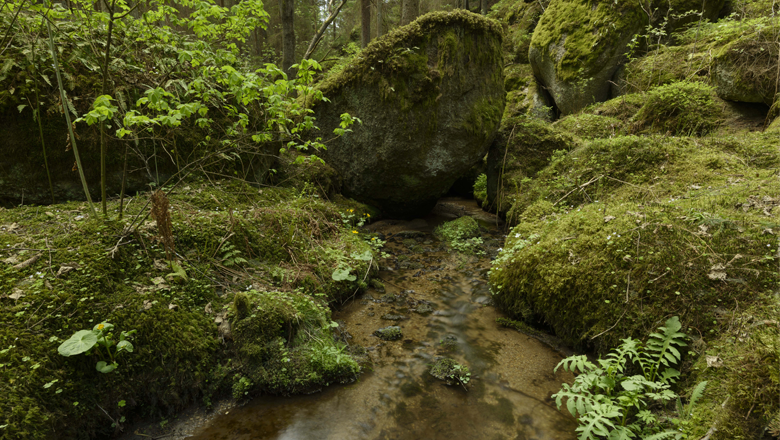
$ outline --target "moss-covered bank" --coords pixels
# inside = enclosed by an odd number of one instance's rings
[[[105,221],[88,218],[86,205],[76,203],[0,210],[0,319],[4,324],[0,329],[0,439],[106,438],[121,424],[143,417],[166,419],[187,404],[208,404],[212,398],[231,393],[237,397],[263,392],[283,394],[314,390],[331,383],[354,380],[359,369],[343,343],[334,339],[328,304],[344,300],[365,286],[373,269],[373,249],[357,230],[352,219],[369,217],[363,206],[337,196],[327,203],[310,184],[301,188],[257,188],[240,183],[223,182],[205,183],[192,182],[173,189],[169,195],[175,255],[187,276],[169,266],[155,221],[140,221],[148,211],[145,194],[129,201],[130,213],[121,221]],[[56,352],[59,344],[78,330],[89,329],[104,321],[114,324],[116,332],[137,330],[132,341],[136,351],[120,356],[116,371],[104,375],[94,368],[100,354],[63,357]],[[335,280],[336,269],[349,275]]]

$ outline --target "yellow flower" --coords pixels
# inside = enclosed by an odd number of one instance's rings
[[[351,231],[355,234],[356,234],[359,232],[355,230]]]
[[[100,324],[97,326],[98,330],[102,330],[104,328],[104,324],[100,323],[102,324]]]
[[[366,216],[369,217],[370,217],[370,214],[367,213]]]
[[[371,240],[375,240],[376,238],[377,237],[372,237]]]

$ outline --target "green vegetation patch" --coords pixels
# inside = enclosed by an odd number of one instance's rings
[[[597,115],[585,113],[580,113],[567,116],[555,122],[554,127],[570,133],[583,139],[608,138],[627,134],[627,128],[623,121],[614,117]]]
[[[180,408],[232,392],[237,398],[259,392],[292,393],[354,379],[359,369],[342,344],[332,339],[329,303],[338,303],[365,288],[375,270],[375,244],[358,230],[358,218],[368,219],[369,208],[339,196],[327,203],[315,194],[293,188],[260,188],[228,181],[209,183],[185,182],[169,193],[173,248],[166,252],[166,241],[153,220],[147,220],[146,194],[131,198],[124,221],[90,219],[84,202],[0,210],[0,320],[7,324],[0,328],[0,421],[4,437],[17,439],[70,438],[106,438],[120,425],[140,417],[167,417]],[[79,331],[95,329],[100,323],[117,343],[123,331],[133,350],[114,357],[102,348],[65,357],[58,353],[58,346]],[[115,360],[117,369],[104,374],[95,365],[111,366]],[[178,264],[169,264],[166,255],[175,255]],[[118,207],[118,202],[109,202],[109,213]]]
[[[453,248],[461,252],[468,254],[475,254],[480,255],[485,253],[482,247],[482,240],[479,233],[479,225],[473,217],[467,216],[463,216],[445,223],[437,227],[433,232],[437,237],[446,242]]]
[[[578,146],[580,141],[574,136],[556,127],[534,118],[522,117],[505,121],[488,153],[488,170],[486,184],[488,207],[504,216],[511,209],[517,197],[525,193],[525,188],[540,170],[544,169],[556,155],[560,155]]]
[[[717,105],[714,91],[712,87],[699,82],[676,82],[654,88],[647,93],[645,103],[634,117],[634,129],[639,131],[648,130],[675,135],[701,135],[711,132],[721,124],[723,115],[721,107]]]

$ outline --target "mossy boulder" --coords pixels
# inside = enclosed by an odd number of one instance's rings
[[[376,330],[373,334],[377,337],[386,341],[393,341],[401,339],[403,336],[400,327],[396,326],[389,326]]]
[[[564,114],[573,113],[592,103],[608,100],[610,91],[610,81],[620,64],[624,62],[627,45],[638,31],[648,23],[647,17],[638,3],[625,0],[616,1],[552,0],[542,16],[532,36],[529,52],[529,58],[535,74],[550,93],[559,111]]]
[[[266,292],[251,291],[235,295],[232,309],[233,314],[232,329],[241,374],[252,383],[254,389],[277,394],[289,394],[315,390],[332,383],[347,383],[355,380],[360,369],[356,362],[345,351],[345,343],[334,340],[331,331],[330,311],[325,304],[308,295],[297,292]]]
[[[780,25],[775,21],[772,27],[766,28],[760,27],[728,44],[721,48],[713,57],[711,70],[712,82],[716,89],[719,97],[726,100],[767,104],[771,106],[776,99],[778,47],[774,37],[780,30]]]
[[[637,137],[627,136],[592,141],[552,161],[517,197],[514,207],[518,220],[489,274],[496,305],[516,317],[549,326],[564,341],[603,350],[616,346],[622,337],[644,335],[656,328],[670,315],[679,314],[686,327],[696,328],[706,339],[729,326],[719,308],[739,303],[740,310],[754,303],[780,282],[775,258],[776,236],[771,233],[777,224],[776,167],[780,162],[778,137],[769,134],[754,133],[716,138]]]
[[[528,2],[521,0],[501,0],[492,7],[488,17],[496,19],[502,24],[505,33],[504,50],[508,61],[522,64],[529,64],[528,51],[532,34],[549,0],[532,2]]]
[[[556,151],[565,152],[574,148],[580,143],[576,137],[545,122],[532,118],[516,118],[503,125],[495,141],[489,149],[488,157],[486,187],[487,207],[505,217],[512,206],[517,195],[523,192],[524,188],[536,175],[541,170],[547,166]]]
[[[438,12],[429,14],[374,41],[340,72],[326,79],[319,88],[332,100],[315,104],[314,111],[321,128],[330,130],[339,125],[341,114],[348,113],[361,119],[363,124],[353,126],[352,131],[328,144],[328,149],[322,157],[344,177],[343,194],[377,207],[391,216],[412,217],[426,213],[457,178],[482,159],[499,126],[504,106],[504,83],[501,27],[495,21],[461,10],[452,13]]]
[[[505,87],[507,92],[506,105],[503,116],[504,120],[525,116],[529,116],[549,122],[554,119],[554,104],[548,93],[539,83],[534,76],[530,65],[524,64],[515,64],[505,68]]]

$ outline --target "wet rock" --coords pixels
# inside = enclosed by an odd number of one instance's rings
[[[388,313],[381,316],[381,319],[386,320],[395,321],[399,321],[403,320],[408,319],[407,317],[402,315]]]
[[[411,230],[409,231],[402,231],[395,234],[394,233],[394,237],[403,238],[422,238],[426,236],[425,232],[419,231],[415,231]]]
[[[452,359],[443,357],[436,360],[429,373],[437,379],[446,381],[450,385],[455,385],[459,384],[464,386],[469,382],[471,375],[469,368],[467,366],[459,364]]]
[[[379,280],[375,278],[374,278],[370,280],[369,285],[376,290],[381,293],[385,293],[385,287],[384,283]],[[371,297],[372,301],[375,298]],[[366,296],[370,296],[368,293]]]
[[[393,341],[401,339],[403,336],[400,327],[396,326],[388,326],[388,327],[377,329],[373,334],[379,338],[386,341]]]
[[[428,304],[420,304],[413,310],[414,312],[422,315],[426,315],[432,313],[434,310],[432,306]]]
[[[458,341],[456,336],[452,335],[448,335],[443,338],[439,343],[441,350],[449,352],[455,351],[457,349]]]

